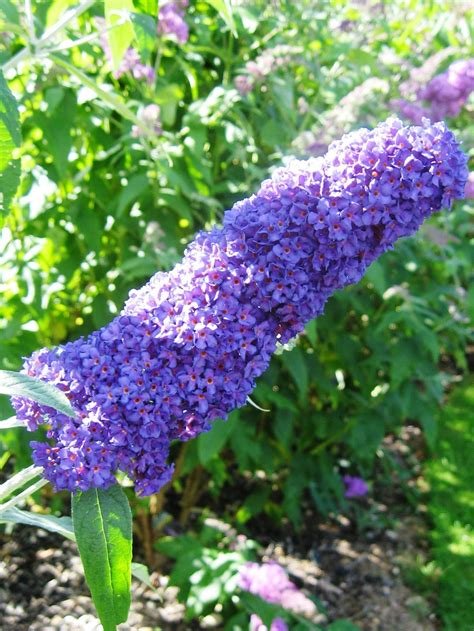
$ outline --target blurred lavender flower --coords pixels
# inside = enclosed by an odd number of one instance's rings
[[[184,19],[185,11],[189,4],[188,0],[175,0],[166,3],[159,8],[157,31],[161,35],[167,35],[175,38],[179,43],[184,44],[189,39],[189,29]]]
[[[368,492],[368,487],[366,482],[362,478],[355,476],[346,475],[342,478],[346,488],[344,495],[347,498],[351,498],[365,496]]]
[[[414,233],[428,216],[463,196],[468,172],[464,155],[444,123],[408,128],[394,116],[371,131],[361,128],[331,145],[325,157],[293,162],[276,170],[255,195],[238,202],[224,214],[223,227],[199,233],[180,262],[169,273],[159,272],[140,290],[132,291],[120,315],[109,324],[88,336],[55,348],[39,350],[26,360],[23,370],[64,390],[77,414],[74,419],[25,398],[13,398],[18,417],[31,431],[46,423],[49,442],[32,442],[34,463],[44,468],[44,475],[58,489],[73,491],[113,485],[116,471],[126,472],[134,481],[140,495],[155,493],[169,480],[173,469],[167,462],[170,442],[177,439],[184,441],[210,429],[212,421],[245,404],[258,376],[266,370],[278,342],[284,344],[304,329],[305,323],[323,312],[326,301],[338,289],[359,281],[372,261],[392,247],[397,239]]]
[[[247,75],[237,75],[234,80],[234,84],[239,93],[243,96],[247,95],[249,93],[253,90],[254,86],[253,80]]]
[[[254,89],[255,86],[263,82],[265,78],[278,69],[289,64],[293,56],[302,52],[302,48],[285,45],[279,45],[266,50],[258,56],[255,60],[249,61],[245,64],[245,68],[246,74],[238,75],[234,80],[234,85],[241,95],[245,95]]]
[[[421,117],[426,116],[436,121],[451,117],[457,116],[465,105],[470,95],[474,90],[474,59],[460,60],[451,64],[446,71],[436,76],[422,85],[422,80],[446,57],[453,53],[453,49],[445,49],[433,57],[420,68],[413,72],[410,80],[402,85],[402,90],[410,100],[402,99],[395,99],[390,102],[391,109],[401,114],[408,120],[415,123],[420,123]],[[424,101],[426,105],[422,105]]]
[[[117,80],[125,74],[129,73],[138,81],[144,80],[150,85],[154,84],[155,76],[155,72],[153,67],[143,63],[138,52],[135,48],[131,47],[126,50],[121,62],[117,70],[113,71],[113,75]],[[105,20],[102,18],[96,18],[95,21],[96,28],[101,31],[100,36],[100,42],[109,64],[112,64],[112,55],[105,28]]]
[[[457,116],[460,112],[474,88],[474,58],[466,60],[460,60],[452,63],[446,71],[434,77],[424,88],[420,89],[417,95],[419,99],[430,102],[432,117],[436,120],[442,120],[448,116]]]
[[[466,183],[465,190],[465,198],[470,199],[474,199],[474,172],[470,172]]]
[[[154,84],[155,76],[155,72],[153,67],[147,64],[142,63],[140,56],[136,49],[130,47],[125,53],[120,65],[118,69],[113,73],[115,78],[119,78],[125,74],[129,73],[137,80],[145,80],[150,85]]]
[[[412,101],[416,96],[419,90],[423,88],[433,77],[445,60],[457,52],[457,49],[453,47],[447,47],[430,56],[421,66],[412,68],[409,75],[409,78],[400,85],[400,94],[406,99]]]
[[[284,568],[275,562],[261,564],[249,562],[239,570],[238,583],[240,588],[258,596],[269,603],[277,604],[288,610],[300,615],[311,617],[316,613],[316,605],[300,591],[294,583],[290,581]],[[271,625],[270,631],[287,631],[288,627],[282,618],[276,618]],[[264,631],[266,628],[259,617],[254,614],[251,619],[251,629],[255,631]]]
[[[154,104],[149,104],[139,110],[138,117],[149,129],[151,133],[160,136],[163,130],[162,129],[160,117],[160,109],[158,105]],[[145,135],[144,129],[134,125],[132,128],[132,136],[136,138]]]

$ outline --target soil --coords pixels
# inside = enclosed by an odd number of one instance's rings
[[[296,536],[284,536],[262,520],[250,525],[256,531],[251,535],[265,547],[264,560],[274,559],[286,567],[292,580],[319,601],[318,612],[313,621],[322,625],[343,617],[359,626],[362,631],[435,631],[439,626],[430,603],[409,589],[404,583],[401,570],[404,560],[426,555],[426,525],[421,514],[414,515],[414,509],[406,503],[406,493],[401,493],[397,484],[390,488],[374,489],[372,496],[379,500],[365,499],[364,513],[370,519],[359,532],[350,516],[333,515],[318,522],[317,516],[308,511],[302,531]],[[97,631],[101,630],[82,573],[81,564],[74,544],[58,535],[24,526],[15,526],[11,534],[0,534],[0,631]],[[223,629],[218,616],[208,616],[200,626],[183,621],[184,607],[178,602],[176,589],[168,585],[168,577],[152,573],[155,591],[134,579],[132,606],[128,622],[119,626],[120,631],[189,631],[206,628]],[[407,484],[416,484],[419,431],[411,426],[399,439],[389,438],[386,445],[394,458],[406,459],[409,444],[408,456],[415,456],[415,461],[411,463],[414,476]]]

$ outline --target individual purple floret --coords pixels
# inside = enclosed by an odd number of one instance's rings
[[[331,144],[325,157],[291,161],[287,167],[277,169],[255,195],[238,202],[224,215],[223,227],[199,233],[179,264],[169,273],[159,272],[140,290],[131,292],[122,313],[109,324],[89,336],[50,350],[40,350],[25,361],[26,373],[58,386],[68,397],[78,416],[74,419],[26,399],[14,398],[17,415],[32,431],[41,423],[46,424],[49,442],[32,442],[33,458],[56,489],[81,490],[114,484],[116,471],[128,473],[140,495],[155,493],[170,477],[173,468],[166,462],[171,439],[187,440],[210,428],[212,421],[245,404],[258,376],[265,372],[277,343],[285,343],[304,329],[306,322],[322,313],[326,300],[338,289],[359,281],[372,261],[391,248],[397,239],[414,233],[426,218],[463,195],[467,176],[466,158],[444,123],[407,128],[394,116],[371,131],[362,128]]]
[[[355,476],[346,475],[342,478],[346,488],[344,495],[346,498],[350,498],[359,497],[367,495],[368,491],[368,487],[366,482],[362,478]]]
[[[276,604],[294,613],[308,617],[313,616],[316,612],[316,605],[300,591],[294,583],[290,581],[284,568],[275,562],[261,564],[249,562],[239,570],[238,585],[242,589],[258,596],[269,603]],[[288,627],[282,618],[275,618],[272,623],[270,631],[287,631]],[[251,629],[255,631],[265,629],[260,618],[254,614],[251,618]]]
[[[189,35],[189,29],[184,19],[185,9],[189,4],[188,0],[176,0],[167,3],[160,7],[158,17],[158,24],[157,26],[158,34],[172,36],[181,44],[187,42]]]

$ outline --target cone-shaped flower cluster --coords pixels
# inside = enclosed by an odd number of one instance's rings
[[[50,442],[32,442],[34,460],[57,489],[81,490],[112,485],[118,470],[125,472],[135,481],[137,492],[144,495],[158,491],[169,478],[172,468],[166,463],[171,439],[186,440],[210,428],[211,421],[244,404],[258,377],[267,367],[277,342],[285,343],[304,328],[305,323],[321,313],[327,299],[337,289],[359,281],[369,264],[401,237],[414,233],[427,216],[463,196],[467,175],[466,158],[443,123],[407,128],[394,117],[371,131],[363,129],[347,135],[331,145],[326,157],[292,162],[263,183],[257,194],[235,204],[225,215],[222,228],[199,234],[186,252],[183,259],[170,273],[157,273],[142,289],[132,292],[121,314],[105,327],[86,338],[53,349],[36,351],[25,363],[27,373],[54,384],[65,392],[77,413],[75,420],[25,399],[14,400],[18,415],[33,431],[39,423],[47,423]]]
[[[418,93],[418,98],[427,101],[431,103],[431,111],[432,117],[436,120],[440,120],[448,116],[457,116],[466,103],[470,95],[474,90],[474,58],[457,61],[450,65],[448,69],[443,73],[436,76],[423,88]]]
[[[406,118],[414,123],[419,124],[424,116],[436,121],[451,117],[458,116],[474,90],[474,58],[463,60],[459,60],[451,64],[446,71],[434,77],[424,85],[417,88],[416,85],[423,81],[424,75],[434,66],[441,62],[446,55],[452,53],[451,48],[440,52],[419,68],[412,79],[401,86],[402,92],[409,95],[411,90],[415,91],[412,97],[417,100],[394,99],[389,102],[392,110],[400,113]]]

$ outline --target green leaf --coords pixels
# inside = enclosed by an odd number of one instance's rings
[[[118,96],[114,93],[105,91],[93,80],[72,64],[65,58],[57,54],[50,53],[49,57],[51,61],[62,67],[67,72],[71,75],[76,77],[83,85],[89,88],[107,105],[113,109],[126,119],[130,121],[142,130],[147,135],[151,133],[149,128],[137,116],[128,106],[123,99]]]
[[[134,8],[132,0],[104,0],[105,17],[108,30],[107,35],[111,52],[113,69],[117,71],[126,51],[129,47],[134,37],[134,31],[133,26],[130,20],[130,16],[133,12]]]
[[[274,619],[287,613],[282,607],[268,602],[256,595],[249,592],[242,591],[240,595],[240,599],[242,603],[249,612],[257,614],[261,619],[264,625],[269,629],[271,626]]]
[[[12,1],[8,0],[0,0],[0,16],[3,16],[5,20],[11,23],[15,24],[19,24],[19,16],[18,9]]]
[[[366,278],[374,287],[378,294],[383,295],[383,294],[387,288],[387,281],[385,275],[384,267],[377,260],[369,267],[366,273]]]
[[[146,175],[142,174],[138,174],[131,177],[127,184],[120,193],[117,203],[117,217],[121,217],[126,209],[141,195],[149,188],[149,181]]]
[[[2,172],[0,172],[0,212],[8,210],[12,200],[15,195],[19,185],[21,176],[21,164],[20,160],[12,160]]]
[[[292,351],[281,354],[281,361],[290,373],[299,391],[300,400],[303,401],[307,393],[309,384],[309,377],[305,357],[300,348],[294,348]]]
[[[151,580],[148,568],[144,564],[136,563],[131,563],[131,572],[134,577],[142,582],[155,591],[156,589]]]
[[[327,628],[327,631],[360,631],[360,628],[352,623],[348,620],[341,619],[334,622]]]
[[[175,122],[177,109],[180,101],[183,97],[184,94],[182,89],[178,84],[171,83],[156,90],[155,95],[155,101],[160,107],[161,115],[161,119],[165,125],[172,126]]]
[[[299,462],[294,459],[289,474],[283,486],[283,508],[285,513],[296,527],[300,526],[302,519],[302,498],[304,490],[309,480],[306,472],[303,467],[299,466]]]
[[[71,8],[71,0],[53,0],[49,7],[47,11],[46,22],[45,27],[48,28],[56,24],[66,11]]]
[[[200,463],[206,465],[221,449],[236,426],[236,416],[226,421],[220,420],[213,421],[212,428],[209,432],[201,434],[197,439],[198,445],[198,452]]]
[[[72,498],[72,518],[77,542],[87,582],[100,619],[105,631],[114,631],[117,625],[127,620],[130,603],[132,544],[132,515],[126,495],[120,486],[116,485],[106,490],[100,489],[91,489],[83,493],[79,493]]]
[[[274,424],[272,424],[274,433],[279,442],[286,448],[290,446],[293,434],[294,420],[294,414],[284,409],[276,409]]]
[[[96,208],[92,208],[88,206],[83,206],[74,218],[75,224],[79,231],[80,235],[83,239],[89,250],[99,253],[101,247],[101,243],[103,228],[101,221]]]
[[[149,54],[155,49],[157,38],[157,26],[156,17],[140,13],[132,13],[130,17],[133,23],[137,44],[142,56]]]
[[[16,507],[13,507],[4,511],[0,512],[0,523],[19,523],[29,525],[58,533],[67,538],[75,541],[75,538],[71,518],[65,516],[60,518],[50,515],[44,515],[21,510]]]
[[[230,435],[230,443],[240,470],[242,471],[251,467],[253,463],[261,462],[262,452],[262,447],[259,441],[257,441],[255,435],[256,431],[255,426],[241,421],[239,425],[238,431],[234,432]]]
[[[18,110],[16,101],[8,87],[2,73],[0,71],[0,170],[3,171],[10,161],[12,157],[13,150],[20,145],[21,139]]]
[[[20,164],[18,160],[13,160],[14,150],[19,147],[21,143],[21,139],[19,115],[16,101],[8,87],[2,73],[0,71],[0,211],[7,209],[11,200],[15,194],[20,180]]]
[[[317,329],[316,320],[314,319],[307,323],[305,327],[305,332],[312,346],[315,347],[317,343]]]
[[[474,283],[471,283],[468,288],[466,304],[467,310],[468,315],[471,321],[474,321]]]
[[[68,157],[72,144],[71,130],[75,117],[77,104],[75,95],[72,90],[66,90],[61,96],[59,92],[54,92],[49,95],[52,99],[53,104],[50,110],[48,109],[47,114],[38,121],[42,128],[43,134],[48,146],[54,160],[54,166],[62,179],[66,174],[68,163]],[[59,96],[59,101],[55,102]]]
[[[10,396],[22,396],[33,400],[39,403],[53,408],[66,415],[75,418],[75,413],[64,393],[54,386],[27,375],[11,371],[4,370],[0,370],[0,394],[4,394]]]
[[[229,0],[206,0],[208,4],[214,8],[218,12],[220,16],[224,21],[233,35],[234,35],[237,39],[238,35],[234,19],[233,17],[231,4]]]
[[[11,417],[0,421],[0,429],[9,429],[15,427],[21,427],[25,428],[25,422],[21,420],[17,419],[16,415]]]

